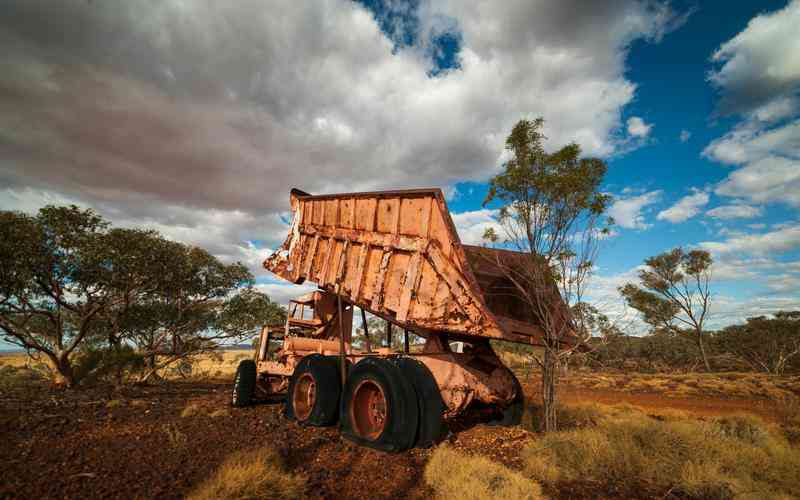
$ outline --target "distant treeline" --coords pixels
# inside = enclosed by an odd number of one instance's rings
[[[747,319],[745,323],[732,325],[720,330],[705,333],[712,369],[716,371],[753,371],[774,374],[800,373],[800,311],[781,311],[769,317],[761,316]],[[643,336],[626,335],[611,327],[588,342],[586,352],[575,353],[569,361],[570,365],[601,369],[614,369],[647,372],[696,371],[704,368],[695,338],[690,333],[682,334],[666,330],[656,329]],[[501,343],[496,348],[523,354],[534,349],[520,345]]]

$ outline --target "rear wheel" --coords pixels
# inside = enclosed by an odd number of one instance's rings
[[[242,407],[247,406],[252,403],[256,382],[256,363],[252,360],[242,360],[238,365],[235,377],[232,395],[232,405],[236,407]]]
[[[417,397],[413,386],[404,376],[403,372],[396,361],[379,358],[365,358],[354,366],[349,376],[342,395],[341,414],[341,430],[344,437],[358,444],[369,447],[386,451],[400,451],[413,447],[416,439],[419,418]]]
[[[339,403],[341,390],[340,377],[335,359],[323,356],[319,354],[314,354],[305,357],[301,360],[294,372],[289,384],[286,400],[286,415],[302,424],[318,426],[334,425],[338,417]]]
[[[443,414],[445,407],[439,388],[432,373],[424,363],[410,357],[405,357],[397,360],[398,367],[402,370],[406,378],[411,381],[417,396],[419,424],[416,437],[415,446],[426,448],[432,446],[441,437],[443,430]]]

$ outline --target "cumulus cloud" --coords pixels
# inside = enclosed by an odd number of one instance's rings
[[[763,255],[786,252],[800,248],[800,225],[794,224],[783,226],[775,230],[764,233],[737,235],[733,236],[722,242],[700,242],[700,247],[719,254],[736,253],[744,253],[758,255]]]
[[[739,114],[743,119],[731,131],[710,143],[703,152],[704,156],[719,162],[739,166],[714,189],[717,195],[743,198],[756,203],[785,203],[795,207],[800,206],[800,122],[797,116],[799,109],[797,94],[800,87],[800,39],[797,35],[797,27],[800,23],[800,0],[794,0],[783,9],[757,16],[751,20],[743,31],[721,46],[711,59],[722,66],[710,73],[709,79],[722,93],[720,111],[727,114]]]
[[[684,129],[683,131],[682,129],[679,135],[679,140],[684,143],[688,141],[689,140],[691,136],[691,132],[688,132],[690,131]]]
[[[608,213],[620,227],[632,229],[648,229],[652,224],[646,223],[643,212],[645,208],[659,201],[663,192],[658,190],[644,193],[640,195],[631,197],[616,199],[609,209]]]
[[[497,210],[487,209],[450,214],[458,232],[459,238],[463,244],[479,245],[483,243],[483,235],[486,229],[492,228],[501,239],[505,236],[501,226],[496,222]]]
[[[551,147],[577,141],[588,155],[610,156],[620,147],[621,109],[634,98],[636,86],[624,76],[627,48],[637,38],[656,42],[686,19],[664,3],[630,1],[587,5],[583,2],[563,2],[542,6],[521,0],[506,2],[421,2],[413,9],[406,7],[391,29],[360,4],[343,0],[315,0],[310,2],[210,1],[51,2],[43,0],[14,0],[4,3],[0,31],[4,55],[0,63],[0,181],[7,206],[31,208],[59,198],[94,207],[117,224],[156,227],[167,236],[211,248],[220,257],[254,262],[282,239],[290,187],[314,193],[426,186],[452,187],[455,182],[488,177],[501,163],[504,139],[514,122],[524,116],[544,116]],[[458,67],[437,74],[433,38],[449,34],[459,41]]]
[[[666,220],[672,223],[678,223],[683,222],[697,215],[701,210],[709,201],[709,196],[707,192],[701,191],[694,189],[694,194],[688,195],[680,199],[676,204],[669,208],[659,212],[657,215],[657,220]]]
[[[653,126],[652,124],[648,124],[640,117],[632,117],[627,120],[627,130],[630,135],[634,137],[644,138],[648,136]]]
[[[794,94],[800,81],[800,39],[797,35],[797,26],[800,26],[800,0],[793,0],[783,9],[770,13],[761,14],[752,19],[744,30],[725,43],[712,56],[710,60],[720,66],[709,73],[709,80],[722,91],[723,95],[720,105],[721,112],[730,114],[748,112]]]
[[[744,204],[732,204],[717,207],[706,212],[706,215],[713,218],[726,220],[739,218],[743,219],[759,217],[763,214],[763,210],[761,207],[757,207]]]

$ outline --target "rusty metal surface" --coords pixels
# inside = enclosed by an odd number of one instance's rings
[[[312,196],[293,189],[291,196],[292,221],[289,234],[282,246],[263,263],[265,268],[293,283],[313,282],[326,291],[340,294],[344,300],[403,327],[423,335],[430,331],[450,333],[451,339],[457,336],[491,338],[534,344],[541,340],[541,331],[530,319],[501,307],[502,303],[485,295],[485,289],[476,277],[486,275],[480,269],[474,274],[475,260],[469,261],[455,229],[440,189],[411,190]]]

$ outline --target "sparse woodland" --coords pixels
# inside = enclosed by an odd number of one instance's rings
[[[225,343],[237,343],[250,338],[259,326],[282,320],[284,310],[254,288],[252,275],[242,263],[224,264],[205,250],[170,241],[151,230],[114,228],[89,208],[46,206],[34,216],[16,212],[0,212],[0,331],[7,342],[19,346],[33,356],[44,361],[56,384],[72,387],[88,380],[111,376],[118,380],[148,381],[166,369],[178,369]]]

